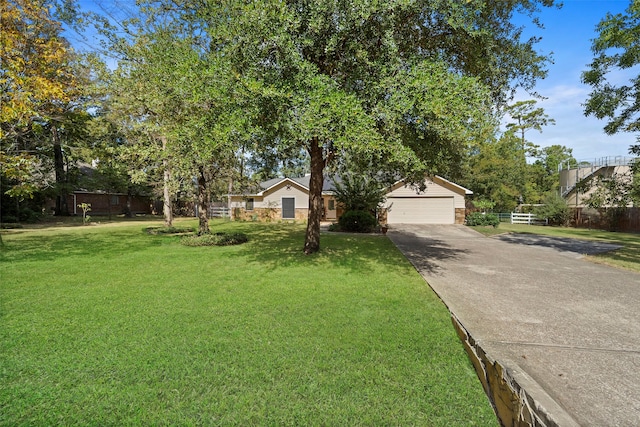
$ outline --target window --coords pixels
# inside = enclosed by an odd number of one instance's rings
[[[246,205],[245,209],[248,211],[253,211],[254,209],[254,198],[248,198],[246,201]]]
[[[112,206],[116,206],[119,205],[119,196],[112,195],[111,198],[110,203]]]
[[[330,199],[328,202],[328,210],[335,210],[335,201],[334,199]]]
[[[285,219],[295,219],[295,198],[284,198],[283,196],[282,201],[282,218]]]

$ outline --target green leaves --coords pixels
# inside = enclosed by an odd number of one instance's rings
[[[586,102],[584,111],[586,116],[592,115],[600,119],[609,119],[604,129],[607,134],[614,134],[618,132],[637,132],[640,128],[640,77],[632,75],[636,73],[627,71],[640,64],[640,1],[633,0],[627,10],[626,14],[606,15],[597,27],[598,36],[593,42],[592,49],[594,53],[594,59],[587,70],[582,75],[582,82],[589,85],[593,88]],[[616,84],[609,81],[607,77],[621,73],[629,76],[629,84]]]

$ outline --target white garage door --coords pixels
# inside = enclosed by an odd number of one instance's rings
[[[388,213],[387,222],[390,224],[399,224],[403,223],[410,224],[454,224],[455,218],[454,199],[447,197],[439,198],[419,197],[397,198],[387,198],[388,203],[392,203],[391,207]]]

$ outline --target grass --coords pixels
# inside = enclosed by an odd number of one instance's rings
[[[99,226],[12,230],[3,233],[4,245],[0,253],[0,425],[369,425],[494,426],[498,423],[452,326],[446,309],[419,275],[384,236],[322,235],[322,253],[311,256],[302,255],[303,225],[214,222],[212,231],[247,233],[250,242],[236,247],[187,247],[180,244],[181,236],[146,234],[143,229],[159,223],[140,222]]]
[[[519,233],[526,233],[568,238],[588,240],[595,240],[615,244],[622,245],[622,248],[611,252],[585,257],[594,262],[604,264],[615,267],[640,272],[640,235],[632,233],[611,232],[602,230],[595,230],[561,227],[539,226],[516,224],[501,223],[498,228],[486,227],[472,227],[485,235],[493,235],[506,232]]]

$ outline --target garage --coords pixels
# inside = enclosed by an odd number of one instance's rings
[[[389,207],[387,215],[387,223],[392,224],[455,224],[455,214],[454,197],[388,197],[387,202]]]
[[[466,196],[474,194],[469,190],[439,176],[426,177],[422,185],[417,185],[400,181],[391,186],[388,192],[381,219],[389,224],[463,224],[465,219],[466,204],[465,200]]]

